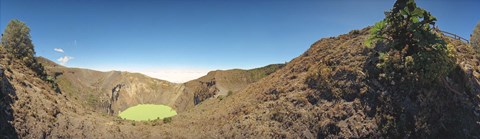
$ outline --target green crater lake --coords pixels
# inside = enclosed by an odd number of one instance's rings
[[[145,121],[152,120],[161,119],[174,116],[177,115],[176,111],[170,107],[165,105],[147,104],[140,104],[129,108],[122,112],[120,112],[119,116],[124,119],[138,121]]]

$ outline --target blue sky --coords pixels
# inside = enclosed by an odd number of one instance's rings
[[[384,18],[383,12],[389,10],[392,6],[395,0],[319,0],[315,1],[259,0],[227,0],[219,1],[207,0],[203,1],[157,0],[115,1],[95,0],[0,0],[0,29],[2,33],[9,20],[16,19],[26,22],[31,29],[32,39],[38,56],[42,56],[57,62],[62,57],[74,58],[66,62],[66,66],[87,68],[105,71],[110,70],[119,70],[139,72],[155,77],[177,82],[181,82],[201,76],[209,70],[239,68],[247,69],[274,63],[284,63],[298,56],[308,49],[312,43],[321,38],[340,35],[348,32],[353,29],[360,29],[373,24]],[[442,29],[459,35],[468,39],[475,25],[480,19],[480,0],[416,0],[419,6],[429,11],[438,18],[437,24]],[[62,49],[63,53],[54,51],[55,47]]]

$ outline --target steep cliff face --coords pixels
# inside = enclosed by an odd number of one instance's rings
[[[113,112],[115,111],[112,107],[112,105],[116,103],[119,97],[120,91],[123,86],[126,86],[123,84],[117,84],[112,90],[112,92],[110,96],[110,101],[108,103],[107,112],[112,115],[116,113]]]
[[[183,93],[183,85],[152,78],[138,73],[132,73],[115,71],[103,72],[85,69],[63,67],[52,62],[44,58],[38,57],[39,61],[43,64],[50,75],[54,76],[61,90],[71,99],[79,101],[84,105],[89,107],[96,111],[103,113],[117,114],[129,107],[141,104],[163,104],[172,107],[178,111],[183,111],[188,103],[177,99],[187,95]]]

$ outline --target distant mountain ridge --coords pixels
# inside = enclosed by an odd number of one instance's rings
[[[225,96],[230,95],[239,91],[245,88],[250,84],[255,82],[261,79],[282,68],[285,64],[272,64],[263,67],[247,70],[236,69],[228,70],[218,70],[209,72],[208,74],[204,76],[199,78],[185,83],[186,88],[185,91],[188,92],[193,92],[195,101],[195,105],[209,98],[219,96]]]
[[[55,78],[61,90],[74,100],[78,100],[83,104],[92,108],[97,111],[104,113],[111,111],[115,114],[137,104],[162,104],[167,105],[181,112],[194,107],[196,100],[201,96],[201,101],[213,97],[220,95],[227,95],[228,91],[236,92],[244,88],[249,84],[254,82],[281,68],[283,64],[270,65],[265,67],[249,70],[242,70],[238,69],[221,71],[222,70],[213,71],[206,75],[198,79],[193,80],[183,84],[174,83],[149,77],[138,73],[133,73],[116,71],[102,72],[93,70],[77,68],[70,68],[59,65],[54,62],[42,57],[36,59],[43,64],[48,74]],[[119,91],[118,101],[110,102],[112,95],[112,91],[116,85],[124,85]],[[213,86],[209,86],[207,82],[211,82]],[[111,109],[108,107],[111,105]]]
[[[112,110],[116,113],[138,104],[152,103],[153,104],[164,104],[173,107],[177,106],[176,100],[182,95],[183,86],[180,84],[171,83],[167,81],[156,79],[137,73],[132,73],[116,71],[104,72],[97,71],[86,69],[74,68],[70,68],[58,65],[47,59],[40,57],[37,60],[44,65],[49,75],[55,76],[55,78],[59,85],[60,89],[73,99],[78,100],[98,111],[107,113],[107,106],[109,105],[112,94],[112,89],[118,85],[124,85],[120,90],[118,99],[112,106]]]

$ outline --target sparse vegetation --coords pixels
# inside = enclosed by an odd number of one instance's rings
[[[255,82],[260,80],[260,79],[264,78],[282,68],[286,65],[282,64],[272,64],[263,67],[247,70],[243,70],[237,69],[222,71],[217,71],[209,72],[207,75],[195,80],[190,81],[185,83],[186,89],[193,92],[195,96],[194,97],[194,101],[195,105],[199,104],[205,100],[213,97],[218,94],[219,91],[223,92],[226,91],[238,91],[242,88],[246,87],[247,85]],[[217,97],[217,99],[224,99],[221,97]],[[228,92],[224,97],[228,96]]]
[[[353,30],[348,33],[352,35],[356,35],[360,34],[360,31],[359,30]]]
[[[226,97],[224,95],[220,95],[216,98],[219,99],[221,101]]]
[[[449,45],[434,33],[431,28],[435,25],[436,18],[422,8],[417,7],[414,0],[398,0],[395,4],[392,10],[386,13],[386,18],[378,23],[370,30],[371,34],[367,41],[367,45],[376,47],[379,52],[377,68],[381,69],[380,78],[387,80],[393,85],[397,83],[407,83],[411,84],[420,83],[427,84],[437,79],[445,77],[453,68],[455,63],[455,54],[453,46]]]
[[[472,35],[471,36],[470,42],[472,46],[477,52],[477,54],[480,54],[480,21],[476,26],[474,30]]]
[[[53,79],[48,77],[44,68],[43,65],[36,60],[34,46],[31,39],[30,32],[30,28],[24,23],[19,20],[15,19],[9,22],[2,36],[1,41],[1,46],[6,50],[7,56],[11,56],[22,61],[25,65],[34,71],[41,79],[50,83],[54,91],[60,94],[60,89],[56,83]]]
[[[227,97],[233,94],[234,93],[230,90],[229,90],[226,95],[219,95],[217,98],[221,101]]]
[[[325,65],[319,65],[321,66],[311,68],[309,74],[306,79],[306,83],[310,88],[314,88],[320,90],[330,90],[331,82],[332,69],[329,67]],[[325,93],[320,94],[322,95],[321,98],[329,100],[333,98],[334,97],[340,97],[339,95],[335,96],[330,92],[332,91],[325,91]]]
[[[248,71],[252,74],[253,80],[258,80],[267,76],[276,71],[286,65],[283,64],[271,64],[273,65],[264,66],[266,67],[256,68]]]
[[[98,101],[96,96],[92,95],[94,94],[89,94],[86,101],[87,105],[92,106],[94,106],[97,102]]]
[[[163,119],[157,118],[157,119],[149,121],[144,121],[147,122],[148,125],[148,123],[152,126],[156,126],[161,124],[162,122],[163,124]]]
[[[163,118],[163,122],[166,123],[171,123],[172,121],[172,117],[165,117],[167,118]]]
[[[11,54],[16,58],[21,59],[26,65],[31,66],[36,63],[35,60],[34,56],[35,54],[34,47],[31,40],[30,32],[30,28],[24,23],[18,20],[14,19],[9,22],[4,32],[1,41],[2,39],[2,46],[5,47],[6,51],[10,54]]]

